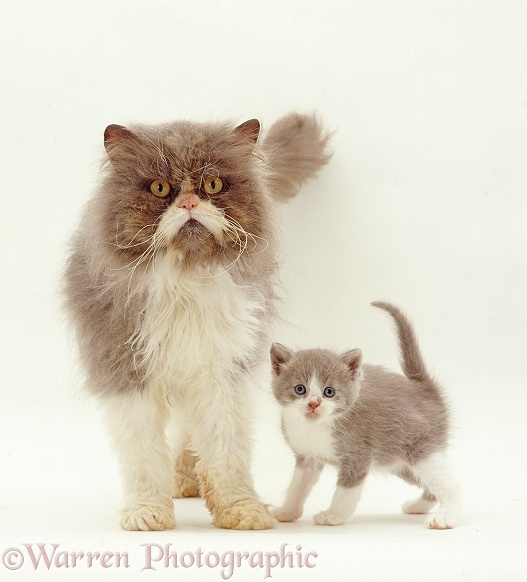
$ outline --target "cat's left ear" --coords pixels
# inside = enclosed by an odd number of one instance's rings
[[[344,353],[341,357],[342,361],[345,363],[351,373],[352,379],[356,378],[361,371],[363,358],[361,349],[354,349]]]
[[[252,119],[247,121],[236,127],[234,131],[245,139],[251,142],[255,144],[259,136],[260,130],[260,121],[256,119]]]
[[[277,343],[273,343],[271,347],[270,353],[272,366],[274,372],[278,377],[282,370],[283,366],[287,364],[293,356],[294,352],[281,344]]]
[[[105,129],[104,136],[104,146],[111,160],[115,146],[123,142],[130,141],[134,141],[137,139],[134,133],[122,126],[114,124],[112,124]]]

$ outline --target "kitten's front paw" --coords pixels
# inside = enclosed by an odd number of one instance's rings
[[[313,519],[315,524],[320,525],[330,525],[328,526],[342,525],[346,521],[343,517],[328,511],[323,511],[315,515]]]
[[[443,530],[448,529],[452,529],[457,521],[456,517],[452,515],[436,514],[428,517],[426,521],[426,525],[431,529]]]
[[[120,524],[123,529],[131,531],[160,531],[175,528],[176,525],[173,506],[169,506],[155,501],[149,501],[145,502],[138,502],[125,508],[121,512]]]
[[[195,497],[199,497],[200,495],[199,485],[196,479],[188,476],[183,473],[177,472],[175,474],[174,482],[173,497],[176,498]]]
[[[266,507],[257,500],[249,499],[235,502],[234,504],[224,509],[219,513],[214,515],[213,524],[218,527],[222,528],[240,530],[259,530],[270,529],[276,526],[276,521]]]
[[[275,508],[271,510],[271,512],[275,519],[276,519],[280,522],[293,522],[297,520],[301,517],[302,513],[289,510],[285,508]]]
[[[427,500],[420,497],[420,498],[404,503],[402,507],[402,511],[407,514],[425,514],[429,512],[432,507],[436,504],[436,502]]]

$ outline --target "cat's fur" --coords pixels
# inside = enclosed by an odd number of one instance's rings
[[[296,455],[296,468],[283,505],[273,513],[279,521],[294,521],[302,515],[305,501],[326,463],[334,464],[338,469],[337,487],[329,509],[316,515],[313,520],[319,525],[340,525],[352,515],[359,500],[362,487],[369,471],[375,469],[387,471],[423,488],[421,497],[404,505],[402,510],[407,513],[426,513],[439,501],[439,512],[426,520],[430,528],[445,529],[453,527],[461,511],[461,496],[459,488],[446,466],[444,457],[449,433],[448,411],[441,390],[426,370],[412,326],[399,309],[388,303],[376,302],[372,304],[389,312],[396,323],[400,347],[401,363],[405,376],[387,370],[380,366],[362,365],[362,351],[355,349],[342,355],[319,349],[294,352],[280,344],[273,344],[271,351],[273,374],[273,392],[282,409],[282,426],[284,437]]]
[[[264,355],[269,323],[275,314],[276,242],[274,211],[277,202],[295,195],[303,181],[313,176],[330,158],[325,150],[328,138],[314,116],[291,114],[274,123],[261,145],[257,145],[260,129],[257,119],[241,124],[175,122],[157,126],[137,125],[128,129],[112,124],[103,135],[108,156],[99,188],[88,203],[73,241],[65,273],[66,305],[75,330],[89,390],[102,401],[122,473],[125,497],[120,526],[130,530],[159,530],[175,527],[172,497],[203,495],[216,526],[237,529],[265,529],[276,523],[254,492],[250,470],[250,421],[247,398],[253,387],[252,371]],[[218,187],[220,177],[225,189],[213,194],[205,192],[208,178]],[[167,197],[158,197],[152,189],[159,179],[165,182],[156,191],[171,189]]]

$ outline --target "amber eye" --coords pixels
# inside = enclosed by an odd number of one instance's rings
[[[212,195],[220,193],[223,189],[224,185],[222,180],[218,177],[214,178],[210,178],[204,181],[204,189],[207,194]]]
[[[171,188],[168,182],[161,179],[153,181],[150,185],[150,191],[156,196],[161,198],[165,198],[171,192]]]

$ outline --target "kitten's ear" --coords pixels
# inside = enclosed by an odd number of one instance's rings
[[[360,349],[354,349],[347,352],[341,356],[342,361],[344,362],[350,371],[353,379],[361,372],[362,362],[363,361],[362,352]]]
[[[256,143],[260,132],[260,122],[256,119],[252,119],[247,121],[236,127],[234,131],[245,139],[251,141],[252,143]]]
[[[281,344],[277,343],[273,343],[271,347],[270,353],[272,366],[274,372],[277,376],[281,373],[283,366],[287,364],[290,360],[294,353],[294,352]]]
[[[107,152],[111,159],[114,147],[118,144],[124,141],[137,140],[136,136],[129,130],[122,126],[113,124],[108,126],[105,130],[104,135],[104,145]]]

